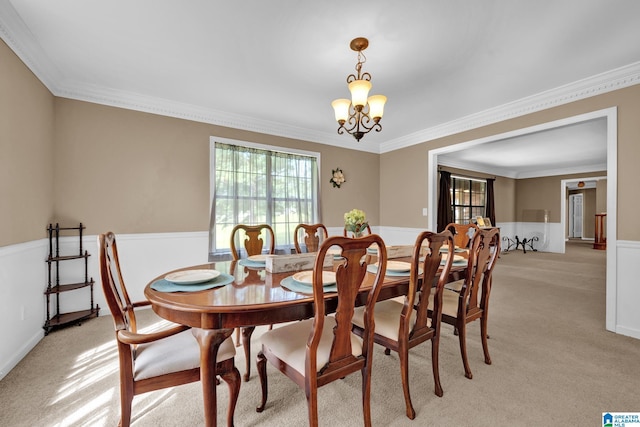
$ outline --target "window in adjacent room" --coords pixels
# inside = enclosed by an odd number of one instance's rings
[[[238,224],[256,225],[266,223],[274,229],[276,250],[288,252],[293,248],[293,231],[299,223],[320,223],[318,198],[319,190],[318,173],[319,153],[313,153],[235,141],[212,138],[211,183],[211,207],[210,250],[215,259],[223,259],[230,251],[230,235],[234,226]]]
[[[486,180],[481,180],[472,178],[468,178],[456,176],[451,176],[451,196],[454,222],[460,224],[467,224],[472,219],[478,216],[485,217],[486,193]]]

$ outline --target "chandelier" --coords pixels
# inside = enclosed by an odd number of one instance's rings
[[[345,131],[353,136],[358,141],[367,133],[374,129],[379,133],[382,128],[380,121],[383,115],[384,107],[387,98],[382,95],[376,95],[368,96],[371,86],[371,76],[368,72],[362,73],[362,66],[366,61],[363,51],[367,48],[369,43],[366,38],[360,37],[352,40],[349,47],[354,51],[358,52],[358,61],[355,67],[357,74],[350,74],[347,78],[347,82],[352,99],[337,99],[332,102],[336,119],[339,125],[337,132],[342,135]]]

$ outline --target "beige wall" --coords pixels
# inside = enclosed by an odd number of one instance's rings
[[[426,191],[428,183],[428,151],[432,149],[491,136],[606,108],[617,107],[618,115],[618,200],[617,213],[618,239],[640,241],[640,227],[636,226],[635,216],[640,208],[640,199],[636,197],[624,197],[624,195],[635,194],[634,184],[640,178],[640,171],[636,164],[640,156],[640,145],[638,141],[640,130],[640,85],[635,85],[627,88],[592,97],[524,116],[427,142],[381,155],[381,201],[381,219],[385,225],[394,226],[422,227],[425,223],[425,218],[412,207],[415,205],[426,206]],[[397,211],[398,200],[416,198],[419,202],[411,202],[412,209],[402,212]],[[403,179],[401,189],[388,183],[399,174]],[[559,222],[559,210],[552,207],[554,218]],[[390,199],[394,203],[386,203]]]
[[[428,227],[427,217],[422,215],[422,209],[428,206],[427,199],[428,195],[426,184],[428,180],[427,158],[423,153],[423,146],[414,146],[401,150],[393,151],[380,156],[380,189],[381,193],[380,220],[383,225],[390,226],[424,228]]]
[[[583,196],[583,238],[595,238],[595,225],[596,203],[596,189],[586,189],[582,190]]]
[[[536,222],[544,221],[541,219],[536,219],[531,216],[532,211],[543,210],[549,210],[549,222],[559,223],[561,220],[561,202],[563,199],[561,191],[561,181],[566,180],[591,177],[606,176],[606,171],[599,171],[590,173],[563,175],[537,178],[523,179],[517,180],[516,191],[516,203],[517,221]]]
[[[607,180],[603,179],[596,182],[596,213],[606,213],[607,209]]]
[[[54,163],[53,159],[54,143],[53,134],[54,112],[54,98],[51,94],[1,39],[0,42],[0,246],[32,241],[46,237],[46,227],[53,218],[53,179]]]
[[[56,98],[56,112],[55,137],[57,148],[55,158],[55,217],[62,222],[83,222],[87,224],[87,233],[94,234],[109,230],[119,233],[183,232],[209,230],[209,161],[210,137],[215,136],[283,147],[289,147],[321,153],[322,220],[328,226],[343,226],[343,213],[356,207],[365,211],[372,225],[378,225],[379,183],[379,155],[324,145],[237,130],[206,124],[66,99]],[[339,189],[329,184],[332,169],[339,167],[345,172],[347,182]]]
[[[516,186],[517,181],[515,179],[503,177],[496,177],[494,185],[496,217],[496,222],[516,222],[516,209],[515,200],[517,187]]]

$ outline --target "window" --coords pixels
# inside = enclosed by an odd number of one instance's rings
[[[485,217],[486,193],[486,181],[482,180],[452,176],[451,179],[451,196],[454,222],[460,224],[467,224],[473,218],[478,216]]]
[[[274,151],[269,147],[254,145],[239,145],[222,142],[218,139],[212,145],[212,217],[210,249],[214,255],[227,254],[230,250],[230,237],[233,227],[238,224],[255,225],[265,223],[270,225],[274,229],[276,249],[288,251],[293,247],[293,231],[299,223],[319,223],[319,202],[318,163],[319,153],[297,153]]]

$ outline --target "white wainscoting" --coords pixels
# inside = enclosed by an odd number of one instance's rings
[[[624,241],[618,240],[616,248],[617,254],[617,266],[616,270],[617,278],[616,295],[615,302],[617,306],[614,332],[640,339],[640,311],[637,304],[640,300],[640,288],[639,284],[640,272],[640,242],[632,241]]]
[[[48,241],[44,239],[0,248],[0,348],[0,380],[44,337],[43,325],[45,320],[45,298],[43,293],[47,284],[47,268],[45,260],[48,253]],[[132,300],[143,300],[143,288],[153,278],[170,270],[190,265],[206,263],[208,259],[208,232],[117,235],[117,239],[123,275]],[[618,240],[616,249],[618,262],[615,268],[616,281],[613,285],[615,321],[614,332],[640,339],[640,312],[636,306],[640,298],[640,287],[636,285],[640,276],[640,242]],[[558,246],[555,235],[563,236],[558,224],[524,223],[499,224],[503,236],[517,236],[533,237],[524,233],[545,233],[548,225],[548,240],[540,240],[548,244],[547,250],[551,251]],[[89,276],[95,279],[94,300],[100,305],[100,315],[109,315],[102,292],[98,266],[98,250],[95,236],[84,236],[83,241],[84,248],[89,251]],[[421,228],[389,227],[373,227],[372,231],[380,235],[388,245],[413,244]],[[63,293],[61,308],[64,312],[88,308],[88,296],[80,291]],[[67,268],[61,263],[61,279],[66,280],[83,269],[81,265]],[[77,239],[65,238],[60,240],[61,252],[77,250]],[[342,235],[342,227],[329,229],[329,235]],[[55,330],[50,337],[55,340]]]
[[[44,337],[43,325],[45,318],[44,292],[46,288],[46,274],[47,270],[45,261],[47,257],[48,243],[45,239],[3,247],[0,247],[0,343],[0,380]]]
[[[539,251],[548,252],[564,253],[564,246],[565,234],[560,223],[524,222],[510,222],[506,223],[498,223],[497,226],[500,227],[502,249],[505,250],[509,248],[509,243],[513,243],[512,251],[515,249],[516,236],[521,240],[526,239],[538,238],[532,242],[533,248]],[[532,248],[527,244],[527,251]]]
[[[48,255],[49,244],[47,239],[0,248],[0,341],[0,380],[44,337],[43,327],[46,318],[45,291],[47,284],[47,265],[45,261]],[[134,234],[116,236],[123,274],[131,299],[135,301],[144,299],[143,289],[151,279],[167,271],[186,266],[208,262],[208,232],[186,233]],[[91,255],[88,259],[88,276],[95,278],[94,301],[100,306],[100,315],[110,314],[103,295],[99,273],[97,236],[83,236],[83,246]],[[89,288],[61,294],[60,312],[81,310],[89,307]],[[60,262],[60,283],[76,280],[84,275],[84,267],[81,260]],[[78,253],[78,238],[65,237],[60,239],[60,254],[65,255]],[[55,330],[47,337],[55,340]],[[52,303],[51,315],[55,314],[55,307]]]

